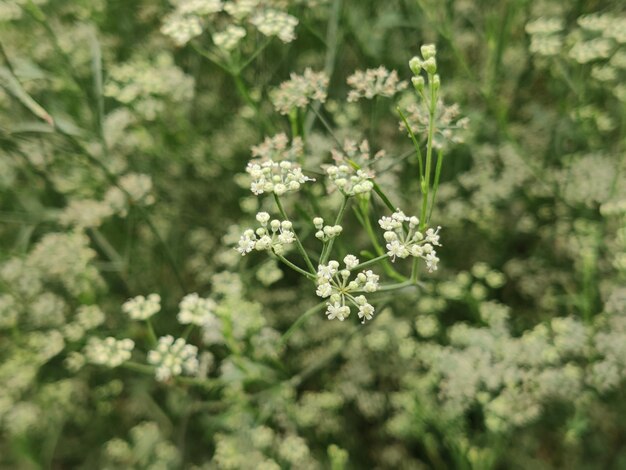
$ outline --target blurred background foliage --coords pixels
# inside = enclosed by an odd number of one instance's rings
[[[0,467],[11,468],[626,468],[626,189],[624,149],[626,142],[626,15],[622,1],[580,1],[266,0],[251,4],[287,12],[298,20],[293,42],[272,38],[249,26],[245,37],[229,53],[217,49],[212,38],[231,21],[225,12],[205,20],[203,33],[180,46],[162,31],[168,15],[186,1],[6,0],[0,8]],[[329,74],[328,100],[318,111],[340,139],[368,140],[373,151],[385,149],[388,155],[378,180],[399,207],[417,208],[419,189],[411,143],[399,129],[395,105],[409,103],[409,93],[348,103],[346,78],[355,71],[383,66],[408,79],[408,60],[426,43],[436,43],[445,104],[455,103],[470,122],[462,143],[444,143],[445,161],[434,221],[443,227],[440,271],[423,275],[424,287],[378,301],[378,316],[367,325],[311,317],[283,349],[277,339],[315,300],[297,276],[260,257],[240,258],[232,246],[262,204],[247,191],[244,171],[252,146],[279,132],[291,133],[289,120],[272,109],[269,91],[307,67]],[[145,368],[103,368],[87,364],[83,351],[89,337],[133,338],[137,363],[151,343],[145,327],[129,321],[119,308],[127,298],[156,291],[164,304],[153,325],[159,334],[184,334],[174,315],[181,297],[193,291],[216,299],[221,327],[192,332],[189,341],[199,346],[202,381],[158,383]],[[314,112],[300,115],[306,138],[304,169],[315,173],[336,143]],[[316,194],[321,210],[333,208],[333,197]]]

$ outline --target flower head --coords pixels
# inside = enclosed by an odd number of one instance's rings
[[[345,320],[351,314],[349,303],[358,308],[358,315],[363,321],[372,319],[375,311],[374,307],[370,305],[364,295],[353,295],[360,292],[374,292],[378,290],[379,276],[369,270],[358,273],[355,279],[350,280],[351,270],[356,268],[359,264],[359,260],[353,255],[347,255],[344,259],[345,269],[340,269],[339,261],[331,260],[325,265],[319,265],[317,273],[317,285],[316,295],[323,298],[328,298],[326,314],[329,319]]]
[[[397,258],[406,258],[410,256],[423,258],[426,263],[427,267],[430,272],[436,270],[439,261],[434,246],[440,246],[439,239],[439,233],[440,227],[436,229],[428,228],[424,234],[418,230],[419,220],[416,216],[410,217],[407,216],[399,209],[389,217],[382,217],[379,221],[379,225],[384,231],[384,236],[386,243],[387,253],[393,262]]]
[[[168,335],[160,338],[156,347],[148,353],[147,361],[151,364],[157,366],[156,371],[156,379],[160,381],[166,381],[175,376],[181,375],[183,373],[190,374],[194,374],[198,371],[197,347],[187,344],[183,338],[174,339],[172,335]]]

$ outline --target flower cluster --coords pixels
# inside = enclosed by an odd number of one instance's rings
[[[380,150],[372,156],[368,139],[363,139],[360,143],[351,139],[345,139],[342,149],[335,148],[331,149],[331,155],[336,164],[353,164],[355,163],[362,168],[371,166],[372,163],[384,157],[386,153],[385,150]],[[369,170],[371,175],[373,176],[373,172]]]
[[[295,234],[292,230],[292,224],[289,220],[280,221],[276,219],[270,221],[270,215],[266,212],[260,212],[255,216],[261,226],[255,230],[249,229],[244,232],[239,241],[236,250],[243,256],[249,253],[253,250],[261,251],[270,250],[279,255],[283,253],[286,245],[294,243],[296,239]]]
[[[90,337],[88,341],[84,352],[87,360],[93,364],[102,365],[113,368],[118,366],[130,359],[135,343],[130,339],[126,339],[118,340],[112,337],[108,337],[104,339]]]
[[[168,381],[171,377],[180,375],[184,373],[192,375],[197,372],[199,364],[197,357],[197,347],[192,345],[187,344],[183,338],[174,339],[172,335],[167,335],[158,339],[158,345],[148,353],[147,359],[149,363],[156,366],[156,379],[160,381]]]
[[[325,102],[327,95],[327,90],[329,79],[327,75],[323,72],[313,72],[310,68],[306,68],[302,76],[292,73],[289,80],[282,83],[278,89],[273,90],[270,96],[276,110],[281,114],[286,115],[296,108],[304,108],[312,101]]]
[[[132,320],[145,320],[149,318],[160,311],[161,307],[161,299],[160,295],[154,293],[147,296],[140,295],[126,301],[122,306],[122,311],[128,315]]]
[[[463,143],[466,131],[469,126],[469,119],[466,117],[461,117],[460,107],[456,103],[448,106],[444,104],[443,100],[438,100],[435,109],[435,132],[433,142],[433,147],[437,149],[444,148],[447,143],[454,144]],[[411,102],[405,106],[406,112],[406,118],[409,125],[414,134],[418,135],[427,133],[429,128],[430,115],[427,102],[423,100],[419,102]],[[399,126],[400,130],[406,129],[405,121],[400,121]]]
[[[230,25],[223,31],[214,33],[212,37],[214,42],[215,46],[224,51],[229,52],[235,48],[239,44],[240,40],[246,36],[246,29],[235,25]]]
[[[379,225],[384,231],[384,237],[386,241],[387,253],[394,262],[396,257],[401,258],[406,258],[410,256],[423,258],[426,263],[427,267],[430,272],[436,270],[439,261],[434,246],[440,246],[438,234],[440,227],[435,230],[431,228],[427,229],[425,235],[417,229],[420,220],[414,216],[408,217],[399,209],[389,217],[382,217],[379,221]],[[408,230],[404,225],[408,223]]]
[[[347,83],[354,89],[349,91],[347,100],[350,102],[355,102],[362,98],[371,99],[377,96],[392,97],[397,93],[407,88],[408,84],[406,81],[400,81],[395,70],[389,71],[385,67],[381,66],[375,69],[368,69],[364,71],[358,70],[353,74],[347,78]]]
[[[340,166],[330,165],[326,166],[325,170],[329,178],[334,184],[343,194],[351,196],[366,194],[372,191],[374,185],[371,179],[371,175],[367,172],[361,169],[356,170],[350,166],[341,164]]]
[[[377,291],[379,286],[379,277],[370,270],[360,272],[354,280],[350,280],[351,271],[359,266],[359,260],[353,255],[348,255],[343,259],[346,268],[339,270],[340,263],[334,260],[329,261],[327,265],[319,265],[317,273],[317,287],[316,294],[320,297],[328,299],[326,314],[329,320],[337,318],[342,321],[350,315],[351,311],[350,306],[346,304],[346,300],[358,308],[358,317],[364,322],[371,319],[375,312],[374,307],[368,303],[365,295],[352,295],[361,292],[371,293]]]
[[[132,110],[150,120],[156,119],[160,112],[165,111],[166,105],[162,99],[167,99],[177,102],[183,102],[190,99],[194,92],[194,79],[176,65],[172,56],[166,53],[161,53],[153,59],[149,60],[140,56],[123,63],[112,66],[108,72],[108,77],[104,89],[105,95],[114,98],[121,103],[128,105],[132,103]]]
[[[324,225],[324,220],[320,217],[316,217],[313,219],[313,223],[317,231],[314,236],[321,241],[325,242],[341,234],[344,228],[340,225],[336,225],[332,226],[328,225]]]
[[[289,139],[285,133],[280,133],[270,137],[266,137],[262,143],[251,147],[252,157],[267,160],[281,161],[283,160],[296,161],[303,155],[304,149],[302,138],[295,137],[289,146]]]
[[[181,0],[176,2],[176,9],[166,17],[161,29],[162,33],[172,38],[178,46],[183,46],[192,39],[202,34],[203,29],[200,16],[212,15],[223,10],[223,4],[221,0]]]
[[[286,13],[277,10],[269,9],[265,9],[255,14],[250,20],[251,24],[255,26],[264,36],[277,36],[283,43],[289,43],[295,39],[295,28],[298,24],[298,19]]]
[[[553,56],[559,54],[563,45],[563,39],[559,33],[563,30],[564,25],[563,19],[556,17],[542,17],[527,23],[525,29],[530,36],[531,41],[530,46],[531,53],[546,57]]]
[[[211,298],[201,298],[196,292],[185,296],[179,304],[179,312],[177,316],[178,321],[182,324],[191,324],[201,326],[210,320],[216,307],[216,303]]]
[[[301,185],[309,181],[316,181],[304,175],[300,166],[294,162],[286,161],[276,162],[272,160],[268,160],[260,162],[254,161],[249,162],[246,168],[247,173],[252,177],[250,188],[253,194],[258,195],[265,193],[273,193],[279,196],[287,192],[294,192],[299,190]]]

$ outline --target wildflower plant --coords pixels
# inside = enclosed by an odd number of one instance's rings
[[[304,318],[325,306],[327,319],[344,321],[351,313],[350,305],[357,308],[359,318],[364,322],[373,318],[375,310],[365,294],[400,289],[418,283],[418,257],[424,260],[429,272],[436,270],[439,260],[434,247],[439,245],[439,228],[425,228],[434,206],[444,155],[439,151],[434,179],[431,184],[433,153],[436,125],[434,115],[439,96],[440,79],[437,70],[435,45],[426,45],[421,47],[422,59],[416,57],[410,60],[410,69],[415,75],[412,80],[416,93],[428,104],[430,115],[428,133],[426,137],[426,158],[422,159],[421,145],[411,128],[407,126],[418,159],[421,196],[421,218],[405,216],[403,212],[392,206],[388,198],[376,184],[374,173],[359,165],[369,160],[369,144],[365,140],[358,146],[346,142],[341,151],[333,150],[333,157],[337,164],[324,165],[323,169],[330,184],[341,196],[342,201],[332,225],[324,225],[324,218],[317,216],[312,219],[315,236],[322,244],[319,254],[310,253],[299,236],[284,207],[283,196],[292,197],[288,193],[300,191],[304,183],[315,183],[315,179],[307,176],[296,162],[288,160],[277,162],[270,159],[250,161],[246,169],[251,178],[250,190],[256,196],[272,193],[276,210],[284,220],[272,219],[268,212],[257,212],[256,219],[262,225],[255,230],[247,228],[239,239],[236,249],[242,256],[254,251],[267,251],[289,267],[316,284],[316,295],[328,300],[304,313]],[[341,269],[338,261],[331,259],[336,239],[346,235],[342,225],[346,212],[353,200],[361,207],[360,221],[369,228],[369,201],[373,190],[394,213],[389,217],[382,217],[379,222],[388,251],[383,250],[371,228],[370,235],[379,255],[362,262],[352,253],[344,257],[345,268]],[[278,106],[280,113],[289,115],[294,141],[300,142],[298,115],[290,112],[308,104],[312,90],[318,89],[318,100],[324,101],[327,81],[321,86],[314,83],[321,80],[308,69],[302,77],[293,75],[290,81],[283,84],[275,96],[275,101],[292,103]],[[351,279],[351,272],[380,263],[414,256],[410,277],[406,277],[389,268],[403,282],[378,286],[380,275],[370,269],[364,270]],[[385,78],[380,90],[370,93],[392,96],[406,85],[398,81],[396,74],[380,76],[384,69],[362,77],[377,76],[377,82]],[[294,243],[304,265],[300,266],[286,257],[284,247]],[[265,140],[263,152],[257,146],[252,154],[267,153],[274,140]],[[428,88],[420,73],[423,69],[428,75]],[[354,87],[358,80],[358,74],[347,81]],[[283,140],[281,148],[288,148]],[[372,87],[366,83],[361,88]]]
[[[626,459],[617,436],[624,434],[626,367],[626,251],[624,14],[610,4],[595,12],[584,2],[506,0],[486,8],[475,2],[409,1],[401,12],[390,2],[325,0],[170,0],[166,2],[20,1],[0,2],[0,377],[0,467],[209,468],[433,468],[612,467]],[[424,44],[407,65],[418,32],[438,44]]]

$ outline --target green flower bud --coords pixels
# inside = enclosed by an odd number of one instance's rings
[[[417,91],[421,93],[424,90],[425,82],[424,78],[421,76],[414,76],[416,77],[412,77],[411,81],[414,87]]]
[[[436,60],[434,57],[430,57],[429,59],[425,60],[422,64],[422,66],[427,73],[431,75],[436,73],[437,69],[437,65]]]
[[[440,87],[440,76],[437,74],[435,74],[432,79],[432,84],[436,92],[437,91],[438,91]]]
[[[416,75],[418,75],[421,71],[422,65],[422,61],[416,56],[409,61],[409,66],[412,72]]]
[[[423,58],[427,60],[436,56],[436,46],[433,44],[426,44],[421,46],[420,50]]]

